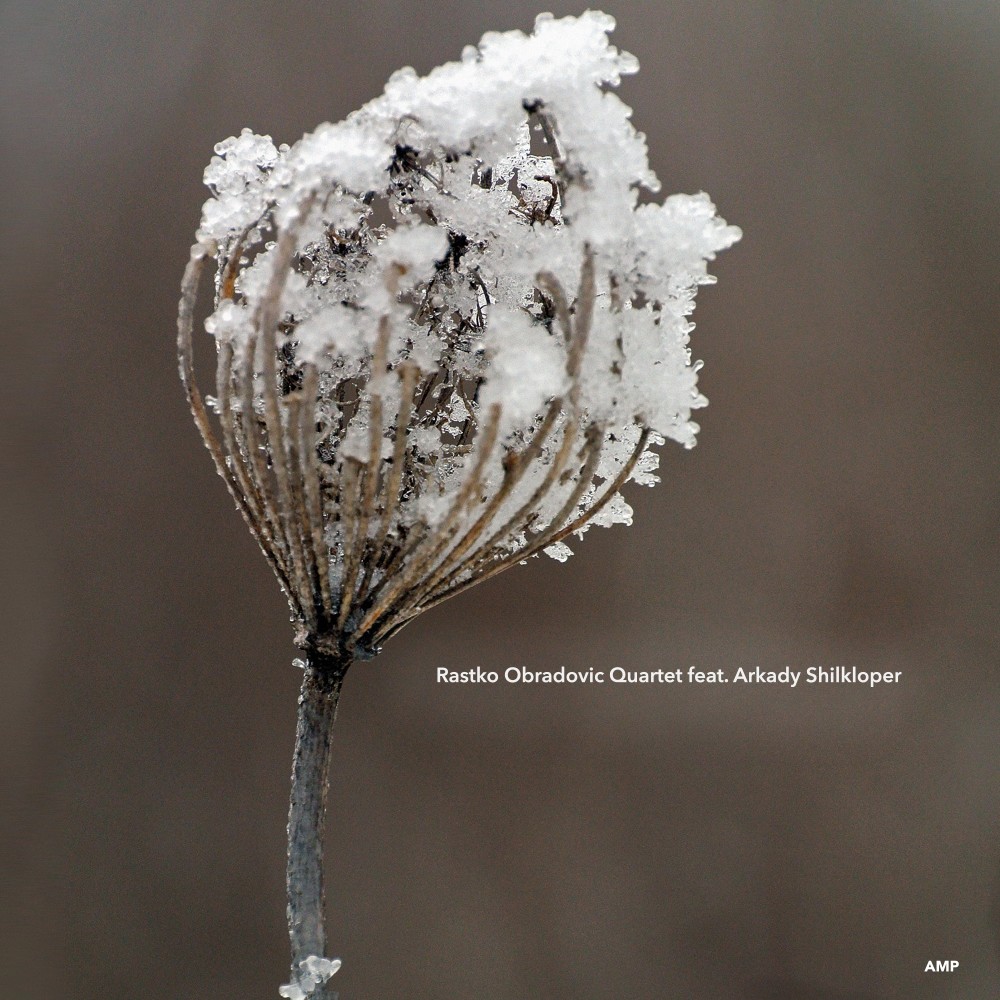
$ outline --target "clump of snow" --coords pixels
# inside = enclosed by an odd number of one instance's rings
[[[522,427],[530,423],[545,404],[565,391],[569,382],[565,369],[565,347],[542,326],[536,323],[526,310],[492,305],[489,309],[489,317],[483,337],[490,372],[480,393],[479,408],[488,408],[494,401],[502,406],[503,426]]]
[[[631,523],[631,509],[618,492],[626,481],[652,486],[659,458],[651,449],[671,439],[691,448],[698,429],[691,412],[704,405],[689,345],[696,288],[712,280],[707,264],[740,237],[703,193],[640,204],[640,192],[660,189],[628,107],[611,90],[639,64],[608,42],[614,19],[593,10],[578,17],[539,16],[533,33],[490,33],[455,61],[421,77],[408,67],[391,76],[384,93],[338,124],[325,124],[289,147],[248,131],[220,143],[204,177],[213,194],[205,205],[196,252],[217,259],[216,303],[206,327],[236,360],[220,367],[219,399],[232,398],[228,469],[266,523],[259,534],[290,590],[322,589],[324,605],[348,615],[376,643],[403,620],[483,576],[542,551],[562,561],[570,553],[564,539],[595,524]],[[287,509],[268,511],[269,502],[293,504],[297,496],[313,505],[312,524],[297,527]],[[312,629],[319,598],[311,591],[298,599],[298,611]]]

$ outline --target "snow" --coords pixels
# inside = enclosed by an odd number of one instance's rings
[[[198,233],[200,250],[218,261],[217,300],[205,327],[220,343],[276,340],[282,428],[290,427],[286,404],[301,398],[308,371],[316,371],[316,396],[305,401],[315,419],[317,467],[330,582],[342,580],[341,557],[351,549],[352,511],[364,494],[342,487],[371,455],[370,437],[381,434],[377,466],[362,475],[376,485],[374,504],[363,523],[369,542],[397,552],[411,531],[444,532],[439,544],[417,548],[428,563],[421,583],[412,583],[412,608],[500,563],[544,551],[562,562],[570,549],[554,537],[562,528],[631,523],[632,510],[617,491],[624,482],[658,483],[656,449],[668,438],[693,447],[698,429],[691,412],[705,405],[689,345],[696,289],[712,280],[707,264],[740,237],[703,192],[640,204],[640,189],[654,196],[660,185],[648,162],[646,141],[613,88],[639,64],[608,42],[614,19],[594,10],[577,17],[539,16],[533,33],[493,32],[423,78],[407,67],[392,75],[383,93],[340,123],[324,124],[289,147],[247,130],[219,144],[204,177],[211,190]],[[260,359],[219,390],[237,397],[250,392],[260,413],[268,389]],[[281,454],[262,425],[257,434],[270,461]],[[280,247],[291,233],[296,243],[289,264]],[[397,481],[392,476],[397,444],[405,464]],[[277,317],[277,331],[260,328],[268,315]]]

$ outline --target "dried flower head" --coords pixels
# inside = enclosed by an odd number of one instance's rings
[[[640,192],[659,189],[628,108],[609,88],[637,69],[636,60],[608,44],[613,19],[591,11],[578,18],[539,17],[533,34],[493,34],[423,79],[407,68],[392,76],[383,95],[339,123],[324,125],[289,148],[248,132],[220,143],[204,178],[211,190],[186,276],[180,318],[181,369],[196,419],[224,479],[288,595],[301,646],[349,660],[366,657],[420,612],[539,552],[566,559],[568,538],[595,524],[631,523],[631,510],[619,491],[626,482],[656,483],[657,447],[669,437],[690,448],[697,430],[690,412],[703,404],[687,344],[696,287],[710,281],[705,263],[740,237],[703,194],[640,204]],[[208,260],[216,263],[214,310],[205,324],[218,346],[215,429],[193,379],[191,333],[198,276]]]

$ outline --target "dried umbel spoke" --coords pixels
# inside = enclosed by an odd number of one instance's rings
[[[375,654],[383,642],[424,610],[542,551],[562,561],[571,553],[566,541],[593,526],[632,522],[621,490],[627,482],[654,484],[657,448],[669,438],[691,448],[697,431],[690,412],[703,405],[687,343],[696,288],[710,280],[705,265],[739,237],[704,195],[639,198],[659,190],[628,108],[610,90],[638,64],[608,44],[612,19],[593,11],[578,18],[539,17],[533,34],[493,34],[423,79],[407,68],[391,77],[384,94],[339,124],[322,126],[289,148],[248,130],[219,144],[204,177],[211,190],[185,279],[178,329],[181,372],[195,420],[227,486],[287,593],[300,647],[308,653],[302,712],[330,723],[347,665]],[[194,378],[192,335],[200,277],[214,263],[214,298],[206,324],[218,349],[214,399],[203,398]],[[310,943],[296,940],[289,994],[322,995],[321,982],[305,990]],[[315,913],[304,919],[289,902],[294,927],[315,926]],[[297,887],[294,899],[320,898]]]

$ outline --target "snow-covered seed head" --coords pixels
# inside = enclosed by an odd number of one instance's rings
[[[609,89],[638,68],[635,59],[608,44],[613,19],[592,11],[577,18],[538,17],[533,34],[493,33],[423,79],[407,68],[392,75],[384,94],[338,124],[325,124],[289,148],[247,131],[219,144],[204,177],[211,190],[184,283],[179,325],[181,369],[195,416],[219,469],[284,587],[305,649],[325,645],[346,656],[367,656],[418,613],[539,552],[566,559],[566,539],[596,524],[631,523],[631,510],[619,492],[627,481],[653,485],[658,458],[652,449],[671,438],[690,448],[697,432],[690,410],[704,405],[687,345],[696,286],[711,281],[705,264],[741,234],[723,222],[704,193],[640,204],[639,192],[659,190],[627,107]],[[193,379],[191,333],[199,275],[209,260],[216,264],[214,310],[205,323],[218,348],[215,428]]]

